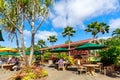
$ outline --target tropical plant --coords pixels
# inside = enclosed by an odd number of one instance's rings
[[[18,72],[12,76],[11,77],[9,80],[37,80],[42,78],[48,75],[47,71],[45,70],[41,67],[38,67],[32,66],[30,67],[24,67]]]
[[[88,24],[87,29],[84,30],[87,32],[91,32],[94,38],[95,38],[99,37],[97,35],[98,33],[102,33],[102,35],[106,33],[109,33],[109,26],[105,23],[104,22],[98,23],[97,21],[95,22],[90,23],[92,24]],[[102,39],[101,42],[102,43],[103,43]]]
[[[43,55],[43,59],[46,61],[48,61],[50,58],[51,53],[47,51],[47,53],[46,51]]]
[[[54,1],[52,0],[1,0],[0,5],[0,12],[1,16],[0,16],[2,21],[1,22],[3,23],[2,27],[4,24],[4,23],[8,23],[12,25],[20,34],[20,37],[22,49],[24,59],[26,63],[26,65],[28,65],[28,61],[26,57],[25,51],[24,40],[23,31],[25,27],[29,27],[27,26],[25,26],[24,23],[26,19],[27,21],[30,25],[31,31],[31,37],[32,35],[31,42],[31,51],[29,64],[30,66],[32,61],[34,49],[34,37],[37,32],[47,16],[49,11],[49,8],[48,8],[51,4]],[[39,24],[36,24],[36,26],[35,26],[35,22]]]
[[[69,46],[69,51],[70,49],[70,40],[71,42],[70,38],[70,36],[71,38],[76,31],[72,28],[74,27],[68,26],[65,28],[64,27],[64,31],[62,33],[63,37],[64,37],[68,36]],[[70,56],[70,51],[69,54]]]
[[[108,46],[116,46],[120,45],[120,41],[118,37],[116,36],[112,36],[114,37],[109,38],[104,41],[104,44]]]
[[[8,37],[9,40],[10,38],[12,44],[14,37],[16,40],[16,44],[19,52],[20,54],[20,49],[19,44],[17,32],[15,28],[16,27],[12,27],[14,26],[8,23],[6,23],[6,25],[1,29],[4,30],[6,33],[7,31]]]
[[[55,44],[53,43],[57,41],[57,39],[55,35],[50,35],[52,36],[49,36],[47,40],[50,42],[51,42],[52,46]]]
[[[61,58],[65,60],[67,60],[67,56],[68,57],[66,53],[67,52],[59,52],[61,53],[57,52],[56,53],[55,55],[57,59],[61,59]]]
[[[27,67],[28,63],[28,61],[25,54],[24,38],[23,34],[24,22],[25,18],[24,20],[24,9],[26,9],[20,6],[23,0],[18,0],[20,1],[16,0],[2,0],[2,7],[0,11],[1,17],[1,22],[2,22],[1,26],[4,26],[9,27],[7,26],[11,27],[8,29],[12,29],[9,31],[16,31],[17,30],[20,34],[21,45],[22,47],[23,57]]]
[[[95,39],[96,37],[97,39],[98,29],[97,28],[99,24],[98,24],[97,20],[96,22],[92,22],[91,24],[88,24],[87,29],[84,30],[87,32],[91,32],[91,33]]]
[[[103,50],[100,52],[101,60],[102,61],[104,66],[114,64],[118,66],[120,66],[120,62],[119,64],[120,60],[120,46],[112,46],[107,50]]]
[[[109,29],[110,25],[109,27],[106,23],[102,22],[100,23],[99,23],[98,27],[98,31],[102,33],[102,34],[109,33]]]
[[[112,36],[117,35],[115,36],[120,37],[120,28],[115,29],[112,33]]]
[[[37,46],[38,44],[40,47],[41,48],[45,47],[46,45],[44,40],[38,40]]]
[[[65,40],[65,44],[68,44],[72,42],[72,41],[67,40],[66,42]]]

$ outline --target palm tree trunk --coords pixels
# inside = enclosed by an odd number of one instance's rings
[[[24,40],[23,32],[20,30],[21,31],[20,35],[21,45],[23,54],[24,62],[25,60],[25,65],[28,66],[28,62],[27,57],[25,53]]]
[[[29,66],[33,65],[32,64],[33,55],[34,51],[34,35],[35,37],[34,28],[34,19],[35,21],[34,15],[34,11],[35,1],[34,4],[32,8],[33,8],[32,11],[32,22],[31,23],[32,33],[31,37],[32,35],[31,42],[31,48],[30,57]]]
[[[32,64],[33,57],[34,49],[34,31],[32,29],[32,36],[31,43],[32,45],[31,46],[30,57],[29,66],[33,65]]]
[[[17,48],[19,53],[20,53],[20,49],[19,44],[17,33],[15,31],[16,42]],[[23,55],[23,54],[22,53],[22,55]]]
[[[22,50],[23,54],[23,58],[25,62],[25,65],[28,66],[28,62],[27,57],[25,53],[24,38],[23,33],[24,21],[24,17],[22,13],[22,23],[20,29],[20,37]]]
[[[71,55],[70,50],[70,36],[68,36],[69,43],[68,43],[69,55],[70,56]]]

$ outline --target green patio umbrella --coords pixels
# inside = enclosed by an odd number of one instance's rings
[[[76,47],[75,50],[89,50],[102,49],[108,47],[103,45],[91,43],[87,43],[81,46]],[[89,54],[90,54],[90,53],[89,52]]]
[[[76,47],[75,50],[92,50],[105,48],[108,47],[103,45],[91,43],[87,43],[81,46]]]
[[[40,55],[42,53],[38,51],[34,51],[35,56],[36,55]],[[28,51],[27,50],[26,55],[30,55],[30,51]]]
[[[52,50],[50,51],[52,52],[68,52],[69,50],[65,48],[56,48]]]
[[[3,40],[1,29],[0,31],[0,41],[4,41],[4,38]]]
[[[9,55],[15,55],[17,53],[9,52],[0,52],[1,57],[2,56]]]

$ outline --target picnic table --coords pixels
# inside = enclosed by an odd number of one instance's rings
[[[83,64],[84,67],[87,67],[88,71],[88,73],[89,71],[91,75],[94,76],[95,74],[95,67],[98,67],[100,65],[96,64]]]
[[[7,70],[11,70],[14,65],[15,64],[3,64],[1,65],[0,66],[0,67]]]

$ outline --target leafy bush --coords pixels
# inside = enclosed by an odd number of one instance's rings
[[[51,53],[49,52],[45,52],[43,55],[44,60],[49,60],[50,58]]]
[[[120,46],[114,46],[110,47],[108,50],[104,50],[100,52],[101,60],[102,61],[104,65],[109,65],[114,64],[118,66],[120,66],[120,62],[119,64],[120,60]]]
[[[72,57],[73,56],[68,56],[67,58],[71,65],[74,65],[74,61]]]
[[[64,52],[59,52],[61,53],[56,53],[55,55],[57,59],[59,59],[63,58],[65,61],[67,58],[67,54]]]
[[[48,75],[46,70],[45,70],[41,67],[37,67],[33,66],[31,67],[25,67],[22,69],[17,73],[12,76],[9,80],[34,80],[39,79]]]

